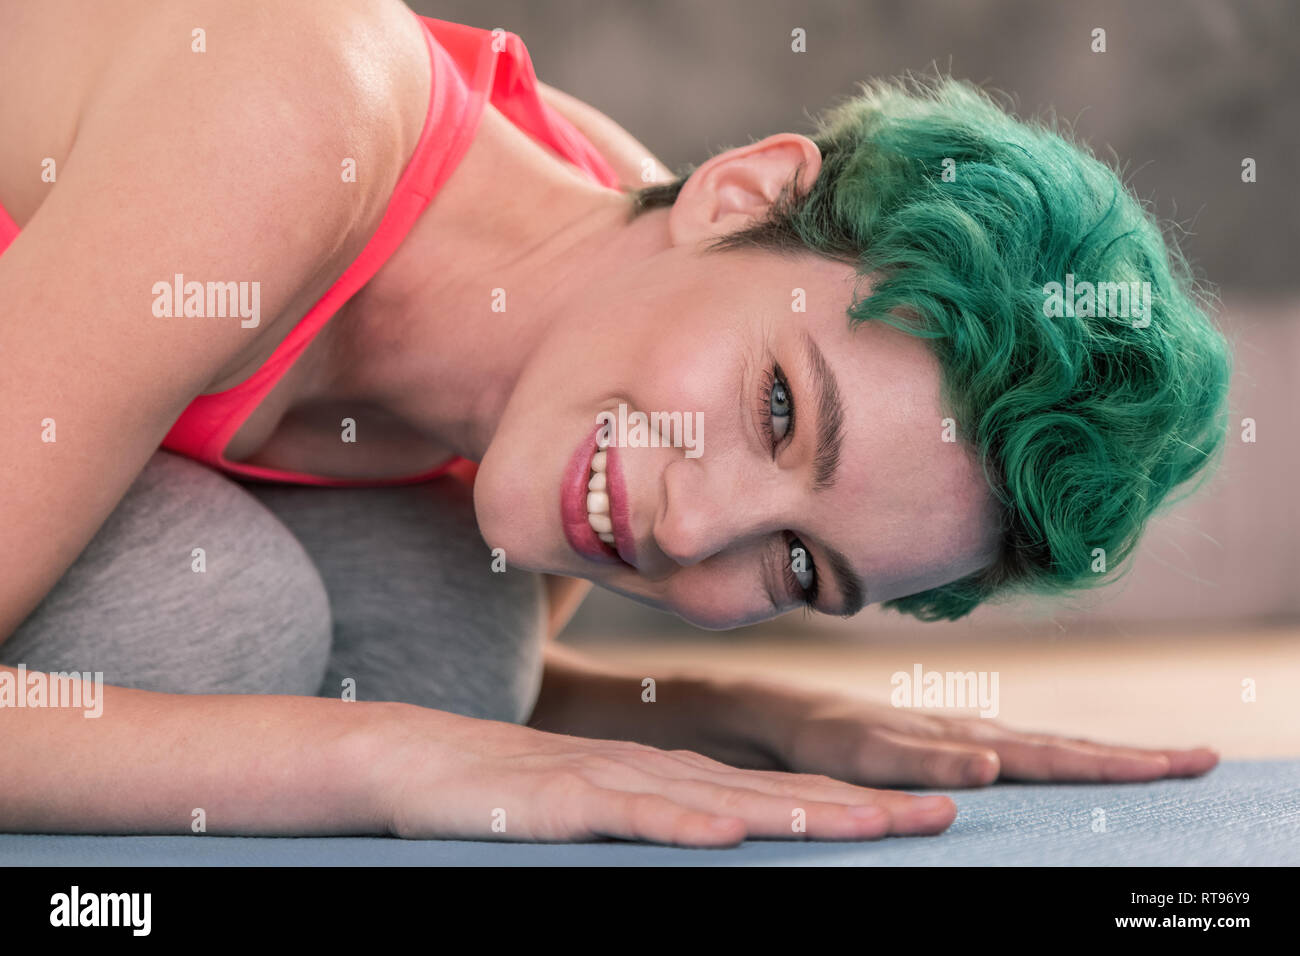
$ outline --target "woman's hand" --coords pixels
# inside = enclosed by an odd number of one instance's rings
[[[762,742],[784,768],[801,773],[816,773],[859,784],[885,786],[967,787],[985,785],[997,779],[1044,781],[1125,782],[1203,775],[1217,764],[1219,755],[1205,747],[1187,750],[1145,749],[1101,744],[1087,740],[1013,731],[992,720],[976,717],[939,716],[833,694],[749,685],[747,707],[774,715],[761,729]]]
[[[945,716],[894,707],[841,694],[787,686],[772,680],[693,673],[657,674],[657,703],[647,704],[642,699],[643,674],[614,670],[567,647],[552,645],[547,649],[545,678],[531,725],[550,731],[584,736],[636,740],[667,749],[687,748],[737,767],[817,774],[866,786],[966,787],[987,784],[998,778],[1043,781],[1136,781],[1204,774],[1218,762],[1212,750],[1147,750],[1010,730],[990,719]]]
[[[957,811],[950,798],[871,790],[821,776],[737,769],[688,751],[665,751],[641,744],[573,737],[398,704],[369,740],[375,772],[371,784],[391,834],[408,838],[456,838],[528,841],[583,841],[607,837],[689,846],[731,846],[748,837],[833,840],[936,833],[949,827]]]

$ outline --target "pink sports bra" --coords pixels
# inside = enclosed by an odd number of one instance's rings
[[[379,226],[361,253],[252,376],[227,390],[195,398],[179,416],[161,446],[238,476],[279,482],[341,487],[384,486],[424,482],[454,469],[471,478],[474,464],[456,457],[428,472],[386,480],[332,478],[232,462],[223,453],[233,436],[339,308],[371,278],[395,250],[468,149],[487,102],[534,139],[550,147],[601,184],[618,189],[618,176],[590,142],[567,120],[541,100],[531,59],[520,37],[508,31],[491,31],[421,16],[431,60],[432,86],[428,111],[419,141],[395,188]],[[20,231],[0,205],[0,254]]]

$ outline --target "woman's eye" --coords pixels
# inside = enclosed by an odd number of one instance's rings
[[[817,596],[817,576],[812,558],[803,544],[798,538],[790,537],[788,560],[789,575],[798,592],[796,596],[801,597],[805,604],[811,605],[815,603]]]
[[[778,371],[774,377],[774,381],[769,394],[769,412],[774,440],[779,441],[784,439],[792,423],[793,408],[788,387]]]

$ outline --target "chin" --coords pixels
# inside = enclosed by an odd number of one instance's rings
[[[539,543],[548,539],[546,529],[541,527],[535,510],[526,496],[536,491],[531,487],[520,488],[515,476],[520,473],[507,462],[494,462],[490,449],[480,464],[473,486],[473,502],[478,530],[489,551],[501,548],[509,569],[551,573],[554,560]]]

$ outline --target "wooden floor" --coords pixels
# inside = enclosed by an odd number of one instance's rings
[[[616,644],[585,641],[573,644],[590,655],[653,676],[656,669],[675,668],[779,676],[792,682],[853,692],[872,699],[889,700],[892,674],[921,665],[925,671],[998,672],[999,720],[1009,726],[1142,746],[1213,746],[1226,760],[1300,756],[1300,627],[1268,627],[1185,635],[1132,633],[1098,637],[1002,642],[987,640],[937,644],[916,640],[798,641],[769,638],[741,642],[727,638],[623,640]],[[1243,701],[1243,681],[1254,681],[1255,702]]]

